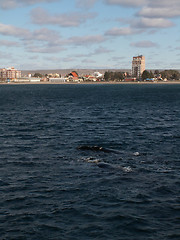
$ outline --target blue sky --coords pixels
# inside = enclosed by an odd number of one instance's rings
[[[0,68],[13,66],[22,70],[40,69],[91,68],[95,69],[104,68],[114,68],[118,69],[127,68],[131,68],[132,57],[141,54],[146,57],[146,69],[180,69],[180,0],[0,0]]]

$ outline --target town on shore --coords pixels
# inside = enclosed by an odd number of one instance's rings
[[[145,69],[145,57],[142,55],[139,56],[133,57],[132,64],[132,70],[117,70],[119,69],[112,70],[108,70],[96,71],[89,73],[89,71],[73,70],[67,73],[67,72],[63,75],[57,72],[49,73],[49,71],[42,71],[23,73],[23,71],[18,70],[13,67],[7,68],[0,68],[0,83],[97,83],[104,83],[109,82],[114,83],[127,82],[131,83],[140,82],[180,82],[180,70],[151,70],[149,71]]]

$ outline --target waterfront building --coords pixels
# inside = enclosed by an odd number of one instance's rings
[[[19,78],[21,78],[21,71],[18,70],[13,67],[9,68],[5,69],[6,68],[0,69],[0,78],[6,80],[6,79],[13,80]]]
[[[138,56],[133,57],[132,66],[132,76],[138,78],[136,79],[140,79],[145,69],[145,57],[142,55]]]
[[[4,68],[2,69],[0,69],[0,79],[6,79],[6,69]]]
[[[94,72],[94,74],[93,75],[97,78],[103,78],[103,74],[102,74],[99,72]]]
[[[130,78],[125,78],[124,81],[127,82],[135,82],[136,80],[135,76],[134,78],[132,77],[128,77]]]
[[[77,72],[75,71],[73,71],[67,75],[68,79],[71,81],[78,81],[79,80],[79,76]]]
[[[57,73],[51,73],[46,75],[48,76],[46,77],[51,78],[61,78],[61,75]]]

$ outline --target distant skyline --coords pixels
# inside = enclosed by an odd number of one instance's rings
[[[133,56],[144,55],[146,59],[146,69],[180,69],[180,0],[0,0],[0,68],[13,66],[18,69],[22,70],[45,69],[103,69],[130,69]]]

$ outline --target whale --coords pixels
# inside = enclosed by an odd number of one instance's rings
[[[77,149],[79,150],[86,151],[90,150],[91,151],[97,152],[112,153],[120,153],[120,151],[112,149],[106,148],[100,146],[96,146],[82,145],[83,146],[78,146]]]
[[[122,166],[124,167],[115,164],[111,164],[103,161],[101,159],[95,158],[91,156],[87,158],[82,158],[82,160],[89,163],[94,164],[98,167],[104,169],[111,171],[115,171],[120,170],[124,172],[131,172],[134,170],[129,166]],[[121,153],[120,151],[112,149],[106,148],[99,146],[92,146],[86,145],[82,145],[77,147],[78,150],[87,151],[101,152],[110,153]],[[133,153],[134,156],[138,156],[141,154],[138,152]],[[121,160],[122,160],[122,158],[118,159]]]

